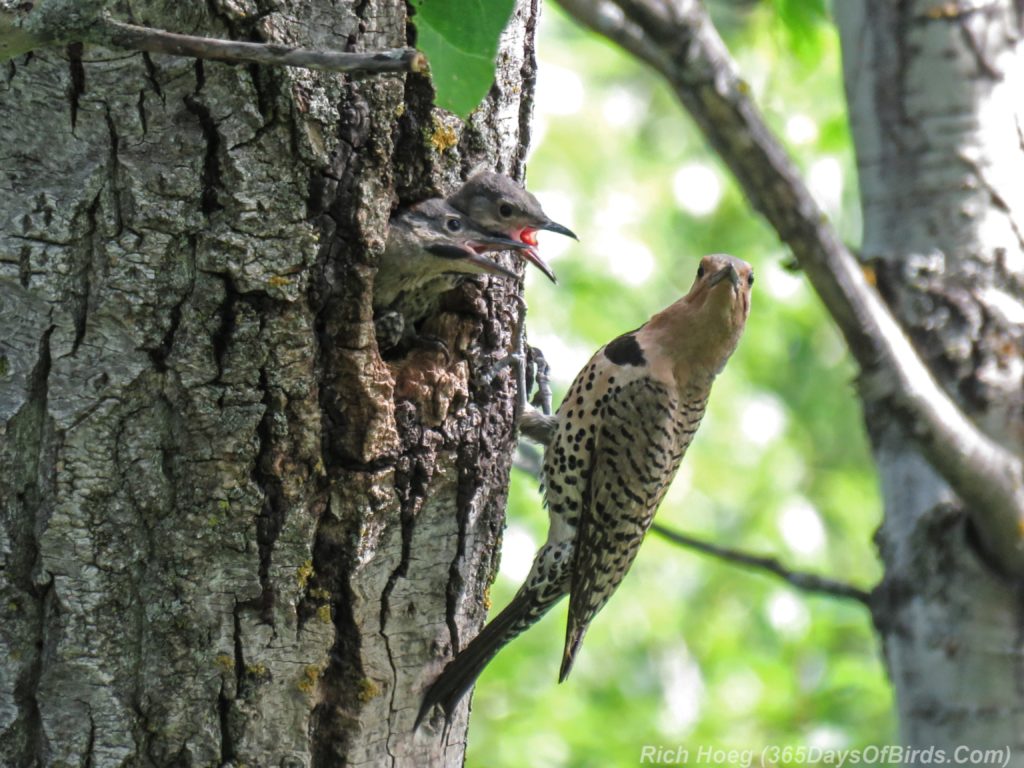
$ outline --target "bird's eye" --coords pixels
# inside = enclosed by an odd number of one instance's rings
[[[754,274],[755,273],[751,272],[748,277],[748,286],[752,286],[754,283],[755,277],[754,279]]]
[[[451,232],[459,232],[462,228],[462,223],[459,219],[455,218],[449,218],[446,223],[447,229]]]
[[[701,264],[698,269],[697,273],[697,277],[698,279],[703,277],[705,273],[705,268],[703,264]]]
[[[511,216],[513,212],[512,206],[507,203],[502,203],[499,208],[499,213],[502,217],[507,218]]]

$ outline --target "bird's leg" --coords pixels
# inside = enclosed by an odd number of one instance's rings
[[[531,406],[527,406],[518,420],[518,425],[522,435],[539,444],[546,447],[551,443],[557,428],[557,416],[545,414]]]
[[[517,421],[529,406],[529,380],[532,376],[529,370],[530,361],[526,353],[525,332],[526,303],[524,298],[516,293],[515,298],[521,309],[520,318],[513,335],[512,344],[512,351],[503,358],[497,361],[485,374],[487,381],[493,381],[506,368],[513,369],[517,385],[516,416]]]
[[[551,395],[548,376],[549,366],[540,350],[535,347],[527,347],[525,340],[525,326],[526,304],[524,299],[517,294],[516,298],[522,309],[521,319],[513,336],[513,351],[493,365],[486,374],[488,380],[493,381],[505,368],[513,368],[517,383],[515,420],[523,435],[534,441],[546,446],[550,441],[555,431],[555,417],[551,415]],[[531,403],[529,396],[530,386],[535,381],[539,390]],[[534,406],[539,402],[540,409]]]
[[[549,376],[550,368],[542,351],[538,347],[528,346],[527,351],[527,356],[537,390],[531,402],[534,407],[539,407],[544,415],[551,415],[552,409],[552,395]]]

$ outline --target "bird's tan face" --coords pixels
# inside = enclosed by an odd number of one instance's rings
[[[714,254],[703,257],[698,268],[696,279],[688,295],[693,306],[699,307],[702,314],[706,313],[715,322],[722,322],[727,329],[733,332],[742,330],[749,314],[752,285],[754,281],[753,269],[746,261],[724,254]]]

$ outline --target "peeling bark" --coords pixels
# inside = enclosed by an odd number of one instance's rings
[[[864,219],[863,258],[874,267],[881,293],[946,391],[987,435],[1020,456],[1024,436],[1024,241],[1020,233],[1024,208],[1020,180],[1024,167],[1020,127],[1021,20],[1018,3],[942,4],[913,0],[869,1],[834,4],[843,44],[845,77],[860,174]],[[904,743],[915,746],[1010,748],[1016,765],[1024,759],[1024,694],[1020,663],[1024,621],[1019,584],[1004,576],[969,521],[983,518],[987,511],[967,508],[950,490],[885,407],[869,404],[866,416],[881,474],[887,514],[878,538],[887,573],[874,598],[874,612],[897,697]]]
[[[511,380],[485,381],[479,373],[507,352],[519,309],[508,281],[468,282],[449,295],[429,329],[453,350],[452,364],[423,349],[403,360],[381,360],[372,335],[371,284],[392,207],[450,191],[464,172],[480,163],[522,176],[532,98],[535,2],[523,0],[502,42],[496,87],[467,125],[433,110],[429,80],[419,75],[357,79],[302,70],[207,62],[101,49],[43,48],[10,61],[0,82],[0,222],[0,765],[195,766],[462,765],[466,714],[446,734],[410,731],[423,688],[484,617],[483,596],[496,568],[513,438]],[[407,46],[406,5],[398,0],[332,4],[294,0],[285,7],[216,1],[180,3],[126,2],[134,19],[186,33],[364,51]]]

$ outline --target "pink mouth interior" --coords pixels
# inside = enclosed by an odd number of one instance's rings
[[[536,234],[537,230],[530,228],[526,228],[520,234],[520,241],[531,246],[537,246],[538,242]]]

